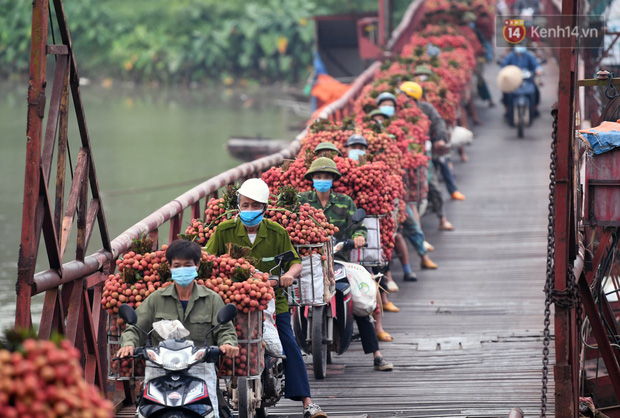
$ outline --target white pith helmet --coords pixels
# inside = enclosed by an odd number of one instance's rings
[[[261,179],[257,178],[252,178],[245,181],[238,190],[238,195],[241,196],[241,195],[260,203],[267,204],[269,199],[270,194],[268,185]]]

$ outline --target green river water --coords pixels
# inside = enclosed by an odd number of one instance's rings
[[[285,96],[277,89],[266,89],[249,93],[218,89],[144,89],[117,84],[107,89],[94,85],[81,88],[91,145],[109,232],[111,240],[132,225],[187,190],[212,176],[241,163],[229,154],[225,147],[226,140],[234,135],[293,139],[298,131],[292,127],[303,122],[307,116],[297,114],[276,100]],[[0,85],[0,126],[2,130],[0,155],[0,329],[12,325],[15,309],[15,286],[22,216],[26,142],[27,81]],[[73,110],[69,118],[69,145],[74,166],[80,144]],[[48,268],[45,248],[41,239],[37,272]],[[33,302],[33,321],[39,322],[43,296],[36,296]],[[94,233],[88,251],[88,255],[102,247],[98,233]],[[69,247],[64,262],[71,260],[74,254]],[[167,239],[167,228],[159,232]],[[51,184],[56,176],[53,168]],[[51,95],[51,86],[46,94]]]

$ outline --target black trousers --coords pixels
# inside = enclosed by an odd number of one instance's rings
[[[369,354],[379,350],[379,346],[376,334],[374,325],[371,321],[369,316],[362,317],[353,315],[355,320],[359,331],[363,349],[365,354]]]

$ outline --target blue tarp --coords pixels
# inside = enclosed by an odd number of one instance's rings
[[[579,131],[580,138],[588,143],[592,149],[595,156],[611,150],[620,146],[620,123],[614,122],[603,122],[601,125],[587,130],[583,130]]]

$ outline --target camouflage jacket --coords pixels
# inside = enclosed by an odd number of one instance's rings
[[[417,104],[419,108],[429,119],[431,123],[430,131],[429,136],[430,136],[430,140],[433,144],[439,140],[449,141],[446,124],[445,122],[437,110],[431,103],[423,101],[418,101]]]
[[[335,236],[337,241],[362,236],[368,240],[368,234],[365,226],[361,225],[354,229],[344,232],[347,226],[352,222],[351,218],[357,208],[352,199],[347,195],[335,193],[331,190],[329,200],[324,208],[322,207],[316,192],[317,191],[313,190],[312,191],[300,193],[300,204],[308,203],[313,207],[317,209],[322,209],[329,222],[338,227],[339,231]]]

